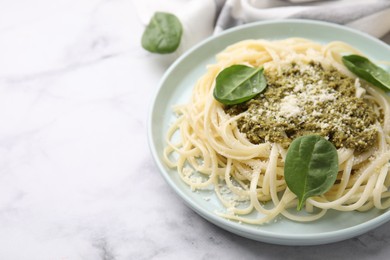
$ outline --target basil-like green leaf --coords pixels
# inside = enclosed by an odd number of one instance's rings
[[[216,78],[216,83],[213,94],[215,99],[222,103],[226,105],[232,105],[242,103],[251,99],[263,91],[266,87],[266,80],[263,71],[262,67],[258,68],[254,68],[243,65],[233,65],[220,72]]]
[[[333,144],[322,137],[317,135],[307,135],[296,138],[291,144],[287,152],[284,169],[284,176],[288,187],[298,198],[299,202],[296,210],[300,210],[307,198],[317,195],[321,195],[330,189],[334,183],[336,179],[338,171],[338,156],[337,151]]]
[[[144,32],[142,36],[142,47],[150,52],[163,54],[167,53],[171,53],[175,51],[178,47],[180,43],[182,34],[182,26],[180,21],[175,15],[168,13],[160,12],[156,12],[151,19]]]
[[[344,57],[343,55],[342,60],[345,66],[353,73],[357,76],[376,86],[381,88],[386,91],[390,91],[390,74],[380,67],[376,65],[366,58],[358,55],[349,55]]]

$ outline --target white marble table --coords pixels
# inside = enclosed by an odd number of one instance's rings
[[[308,247],[291,247],[271,245],[253,241],[231,234],[209,223],[188,208],[165,183],[154,163],[148,148],[146,132],[147,115],[152,96],[162,75],[169,65],[169,58],[150,54],[142,50],[139,43],[143,28],[137,18],[131,1],[125,0],[34,0],[2,0],[0,4],[0,253],[0,259],[180,259],[293,259],[387,259],[390,254],[390,223],[364,235],[340,243]]]

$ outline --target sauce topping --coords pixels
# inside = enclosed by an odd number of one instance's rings
[[[285,65],[280,68],[269,67],[264,71],[267,82],[267,87],[265,91],[249,101],[242,104],[225,107],[225,111],[231,115],[243,114],[237,121],[238,129],[244,133],[250,141],[255,144],[267,142],[281,143],[286,149],[294,139],[300,136],[308,134],[318,134],[326,138],[334,144],[336,148],[352,148],[361,153],[374,145],[377,137],[376,121],[381,120],[375,113],[369,101],[359,96],[366,91],[360,87],[360,83],[342,74],[334,68],[325,69],[319,62],[310,62],[306,64],[300,64],[293,62]]]

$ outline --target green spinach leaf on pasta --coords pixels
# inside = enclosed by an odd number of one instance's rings
[[[284,169],[284,176],[288,187],[299,199],[297,210],[301,209],[306,199],[312,196],[320,195],[328,191],[334,183],[336,179],[338,171],[338,156],[337,151],[333,144],[322,137],[317,135],[306,135],[295,139],[291,144],[288,150],[286,157]]]
[[[343,55],[342,60],[345,66],[353,73],[357,76],[376,86],[381,88],[386,91],[390,91],[390,73],[389,73],[380,67],[376,65],[366,58],[358,55],[349,55],[344,57]]]
[[[214,98],[223,104],[228,105],[233,105],[237,104],[242,103],[251,99],[263,91],[266,87],[266,80],[263,71],[263,67],[257,68],[253,68],[248,66],[242,65],[233,65],[220,72],[216,78],[216,83],[213,94],[214,94]]]

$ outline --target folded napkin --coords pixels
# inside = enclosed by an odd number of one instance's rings
[[[333,0],[329,1],[321,0],[207,0],[172,0],[168,1],[164,0],[134,0],[133,2],[141,20],[144,25],[148,24],[151,17],[156,11],[163,11],[175,14],[181,20],[183,27],[183,36],[181,44],[177,52],[181,53],[208,36],[215,34],[232,27],[256,21],[264,21],[278,19],[308,19],[325,21],[345,25],[367,33],[375,37],[384,39],[390,43],[390,0]]]

